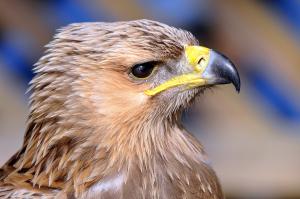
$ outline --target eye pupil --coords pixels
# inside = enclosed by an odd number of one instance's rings
[[[144,78],[150,76],[154,68],[154,64],[152,63],[145,63],[141,64],[138,64],[132,67],[132,71],[131,71],[134,76],[140,78]]]

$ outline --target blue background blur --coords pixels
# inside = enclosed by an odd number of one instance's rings
[[[239,1],[235,0],[206,0],[129,0],[125,1],[107,0],[25,0],[21,1],[15,0],[6,1],[0,0],[0,165],[15,152],[21,143],[28,111],[28,96],[24,94],[28,83],[33,75],[31,70],[34,64],[43,53],[45,45],[50,41],[57,28],[73,22],[92,21],[113,21],[146,18],[155,20],[189,30],[197,36],[201,44],[222,52],[232,59],[236,64],[240,72],[242,80],[242,87],[241,94],[237,95],[231,86],[222,86],[212,92],[208,92],[191,110],[185,118],[186,125],[202,142],[206,147],[213,165],[221,179],[226,194],[233,198],[300,198],[300,0],[260,0]]]

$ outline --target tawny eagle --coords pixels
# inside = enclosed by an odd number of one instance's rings
[[[240,90],[240,81],[238,73],[231,61],[216,51],[200,46],[196,38],[189,32],[150,20],[136,20],[136,21],[105,23],[78,23],[62,28],[47,47],[45,54],[37,63],[35,69],[36,74],[31,82],[30,113],[22,147],[0,170],[0,198],[82,198],[121,199],[188,199],[223,198],[222,191],[214,171],[210,168],[202,145],[182,127],[180,116],[183,110],[190,105],[197,96],[201,95],[206,88],[218,84],[233,83],[236,89]]]

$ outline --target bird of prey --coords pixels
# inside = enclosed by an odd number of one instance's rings
[[[72,24],[62,28],[47,47],[45,54],[35,65],[35,76],[30,84],[30,110],[22,148],[10,158],[0,170],[0,198],[70,198],[131,199],[219,199],[224,198],[218,179],[208,163],[206,155],[201,144],[182,127],[180,115],[206,88],[219,84],[232,83],[238,91],[240,88],[240,80],[237,70],[229,59],[214,50],[200,46],[196,38],[189,32],[150,20],[138,20],[134,21],[105,23],[100,22]]]

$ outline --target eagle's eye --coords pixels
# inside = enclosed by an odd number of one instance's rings
[[[140,78],[144,78],[148,77],[152,74],[154,67],[155,69],[156,64],[153,62],[147,62],[145,63],[137,64],[132,67],[131,70],[131,74],[135,77]]]

